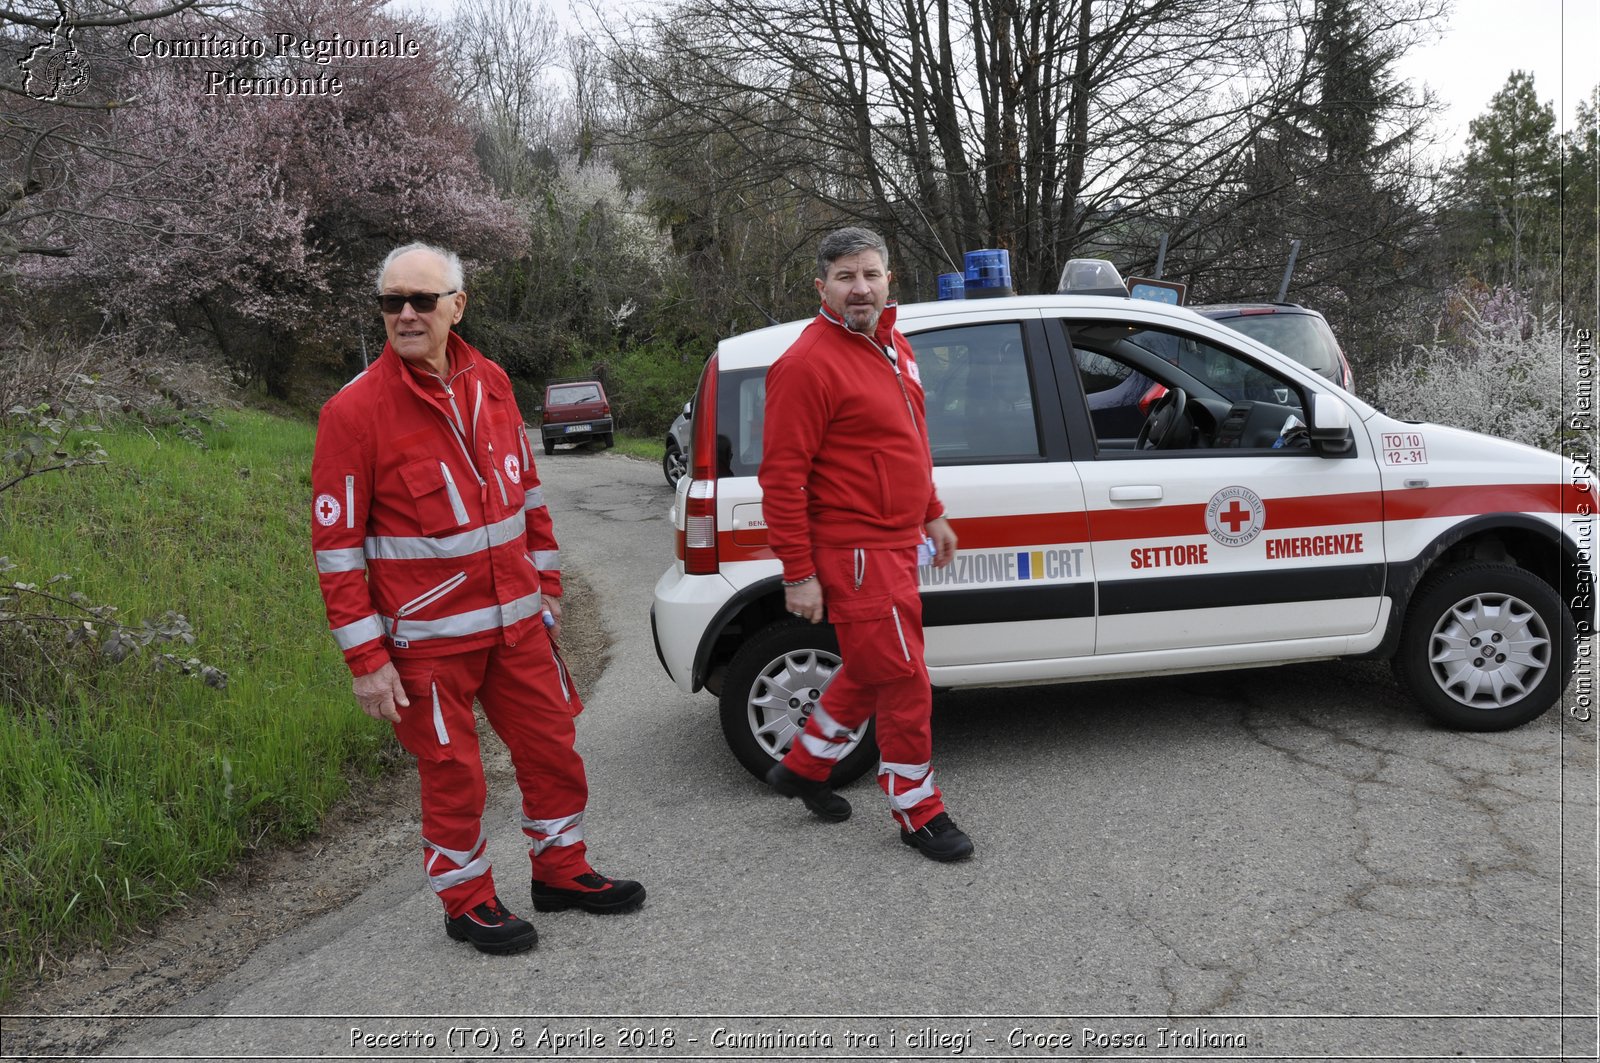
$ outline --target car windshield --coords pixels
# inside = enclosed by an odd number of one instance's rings
[[[1322,319],[1306,314],[1261,313],[1241,315],[1218,319],[1219,323],[1259,341],[1286,355],[1319,374],[1332,377],[1337,361],[1337,345]]]
[[[565,387],[557,387],[550,389],[547,401],[547,405],[567,405],[599,401],[599,390],[597,386],[592,384]]]

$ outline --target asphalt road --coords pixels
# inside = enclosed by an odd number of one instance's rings
[[[260,951],[244,968],[173,1015],[129,1020],[127,1038],[106,1053],[124,1058],[897,1059],[1116,1056],[1537,1058],[1594,1054],[1596,982],[1596,725],[1556,712],[1512,733],[1468,736],[1431,727],[1378,665],[1338,663],[1160,679],[940,694],[935,703],[935,765],[953,814],[979,847],[970,863],[936,866],[900,844],[871,777],[848,788],[858,812],[845,824],[824,824],[766,791],[725,750],[710,696],[676,691],[655,660],[647,614],[653,582],[671,561],[670,496],[657,467],[606,452],[562,452],[539,462],[568,568],[580,570],[595,589],[616,649],[578,727],[593,794],[585,830],[599,869],[646,882],[650,897],[642,912],[608,919],[574,913],[539,916],[536,952],[490,958],[444,937],[439,907],[410,861],[353,903]],[[503,897],[527,910],[522,843],[511,793],[498,793],[487,821]]]

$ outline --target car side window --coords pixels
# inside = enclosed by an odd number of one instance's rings
[[[1303,419],[1301,392],[1291,383],[1241,355],[1190,334],[1132,327],[1125,322],[1086,322],[1069,326],[1070,338],[1097,446],[1102,455],[1125,455],[1135,450],[1141,433],[1170,387],[1183,388],[1188,402],[1176,435],[1164,436],[1163,449],[1186,450],[1201,448],[1282,449],[1285,427]]]
[[[1035,410],[1034,394],[1020,322],[997,322],[922,331],[908,337],[914,351],[925,395],[928,431],[935,465],[1002,462],[1035,459],[1042,454]]]

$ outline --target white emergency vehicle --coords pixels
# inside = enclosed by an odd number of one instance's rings
[[[935,688],[1043,683],[1251,667],[1338,657],[1390,657],[1399,676],[1427,713],[1452,727],[1486,731],[1520,726],[1558,703],[1594,619],[1596,482],[1588,469],[1547,452],[1445,426],[1396,421],[1271,348],[1179,306],[1104,297],[1052,295],[901,305],[897,325],[914,347],[925,392],[936,483],[961,546],[951,567],[921,569],[929,672]],[[676,486],[677,561],[656,584],[652,621],[659,658],[680,689],[718,694],[724,731],[734,755],[758,777],[788,748],[840,663],[831,628],[797,621],[784,611],[779,564],[768,549],[758,482],[766,371],[806,326],[801,320],[724,340],[705,368],[695,401],[689,471]],[[869,723],[834,777],[843,783],[876,763]]]

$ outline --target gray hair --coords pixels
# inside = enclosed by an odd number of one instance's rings
[[[464,276],[463,269],[459,256],[454,252],[420,241],[415,241],[395,248],[387,254],[377,272],[375,282],[379,295],[383,294],[383,281],[388,270],[395,260],[404,255],[416,251],[426,251],[438,257],[446,267],[446,284],[452,289],[460,292],[464,287]]]
[[[873,231],[859,227],[847,227],[832,232],[824,237],[819,246],[817,261],[817,277],[826,280],[832,264],[838,259],[868,250],[877,251],[886,270],[889,265],[889,255],[887,246],[883,238]]]

